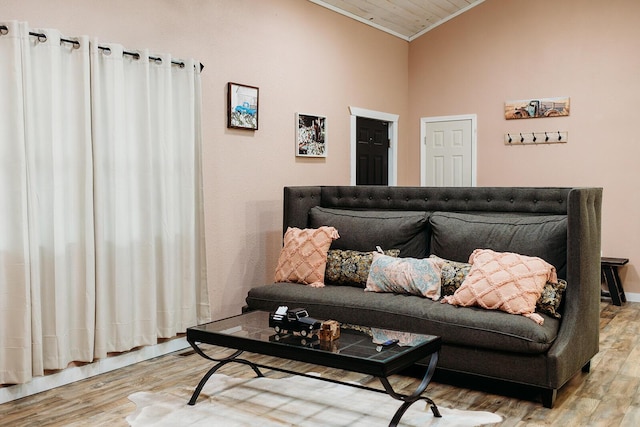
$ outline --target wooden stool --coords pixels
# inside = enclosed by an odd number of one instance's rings
[[[609,295],[603,294],[606,296],[610,296],[614,305],[621,306],[622,302],[626,302],[626,298],[622,284],[618,272],[618,268],[628,263],[629,259],[625,258],[621,258],[601,257],[601,275],[609,290]]]

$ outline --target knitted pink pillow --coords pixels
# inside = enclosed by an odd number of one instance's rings
[[[289,227],[284,236],[284,245],[281,251],[275,273],[275,281],[307,284],[313,287],[323,287],[328,251],[333,240],[339,238],[337,230],[333,227],[322,226],[316,229],[302,229]]]
[[[507,252],[501,253],[486,249],[476,249],[470,256],[469,261],[472,265],[468,275],[460,287],[453,295],[444,297],[442,301],[453,305],[466,306],[478,306],[488,309],[497,309],[513,314],[520,314],[542,324],[544,319],[535,312],[536,303],[547,281],[557,283],[555,267],[538,257],[531,257]]]

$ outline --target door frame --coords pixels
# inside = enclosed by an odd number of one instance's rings
[[[472,185],[473,187],[477,186],[477,114],[465,114],[463,115],[442,116],[428,117],[421,117],[420,122],[420,186],[426,186],[427,169],[426,160],[427,149],[426,144],[426,123],[458,121],[463,120],[471,120],[471,173]]]
[[[350,185],[356,185],[356,176],[357,160],[356,156],[357,138],[357,130],[356,119],[359,117],[374,119],[389,123],[388,129],[390,145],[388,159],[388,186],[397,186],[397,156],[398,134],[398,123],[399,115],[371,110],[350,106],[351,121],[350,150],[351,161],[350,180]]]

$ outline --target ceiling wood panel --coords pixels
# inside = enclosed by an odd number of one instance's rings
[[[409,41],[415,38],[484,1],[485,0],[308,0],[314,3],[355,19],[359,21],[395,35]]]

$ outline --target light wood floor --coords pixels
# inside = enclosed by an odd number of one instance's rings
[[[491,393],[482,389],[496,390],[496,385],[432,382],[426,392],[439,405],[452,408],[493,411],[504,418],[501,426],[635,426],[640,426],[640,303],[627,303],[621,308],[602,301],[601,306],[601,339],[600,352],[592,361],[590,374],[579,373],[560,390],[554,409],[546,409],[538,402],[532,401],[536,396],[510,390],[502,390],[509,395]],[[127,399],[128,394],[138,391],[159,391],[185,385],[195,386],[211,364],[191,351],[184,350],[12,402],[0,405],[0,426],[128,426],[124,418],[135,410],[135,405]],[[280,365],[322,372],[323,376],[337,375],[341,378],[376,384],[372,379],[351,373],[325,370],[295,362],[281,361]],[[228,365],[218,372],[236,376],[253,376],[253,372],[244,365]],[[418,381],[411,376],[399,377],[393,379],[411,392]],[[249,355],[249,359],[259,362],[266,362],[265,356]],[[213,354],[229,352],[220,348],[210,348]],[[283,375],[271,370],[267,375],[275,377]]]

